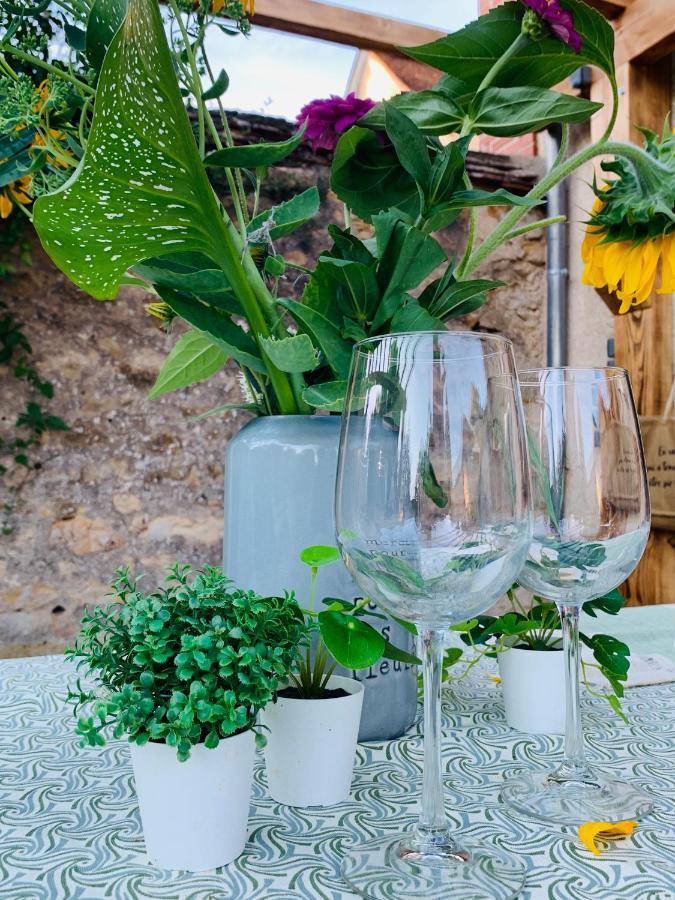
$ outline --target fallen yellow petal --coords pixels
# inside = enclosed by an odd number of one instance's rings
[[[495,683],[495,684],[499,684],[502,682],[502,678],[499,676],[494,675],[490,675],[489,677],[491,681]]]
[[[596,838],[605,839],[632,835],[637,823],[635,820],[627,820],[614,823],[606,822],[587,822],[578,827],[578,832],[579,838],[587,849],[595,855],[599,856],[601,852],[595,843]]]

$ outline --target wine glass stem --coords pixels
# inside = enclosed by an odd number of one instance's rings
[[[446,842],[448,827],[444,809],[441,750],[441,684],[445,635],[446,629],[423,629],[421,635],[423,658],[424,714],[424,764],[421,812],[416,835],[417,839],[429,844]]]
[[[582,728],[579,697],[580,665],[579,618],[579,606],[560,603],[558,607],[562,625],[565,668],[566,700],[566,718],[564,768],[583,769],[585,765]]]

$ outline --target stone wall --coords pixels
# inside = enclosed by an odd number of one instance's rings
[[[55,383],[55,396],[48,409],[68,422],[70,431],[48,433],[35,458],[41,465],[22,486],[12,520],[12,534],[0,536],[0,657],[60,652],[76,633],[84,607],[103,601],[108,581],[118,566],[128,565],[155,580],[175,558],[197,564],[220,562],[222,523],[222,460],[225,443],[247,418],[237,412],[193,422],[194,415],[238,397],[237,371],[232,365],[207,382],[151,402],[145,398],[176,335],[167,336],[144,311],[142,292],[126,287],[115,302],[99,303],[74,288],[33,241],[32,265],[17,264],[17,272],[10,282],[0,283],[0,296],[23,322],[41,375]],[[499,252],[483,273],[508,282],[481,311],[458,323],[459,327],[498,331],[514,339],[519,365],[543,363],[545,286],[543,237],[536,233],[517,240]],[[333,200],[324,207],[320,219],[288,238],[281,248],[294,262],[311,265],[327,240],[325,225],[332,219],[340,222],[341,206]],[[314,183],[327,195],[327,167],[307,164],[277,170],[264,201],[268,206]],[[9,435],[26,394],[0,365],[0,434]],[[467,225],[461,220],[442,239],[450,254],[462,245]],[[494,209],[480,210],[479,236],[492,229],[499,213]],[[4,483],[15,484],[25,473],[14,470]]]

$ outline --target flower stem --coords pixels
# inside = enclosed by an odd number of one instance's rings
[[[609,154],[624,157],[634,164],[637,171],[644,170],[648,167],[650,172],[661,171],[664,176],[670,177],[669,171],[637,146],[620,142],[606,141],[592,145],[581,150],[568,159],[551,169],[544,177],[526,196],[531,200],[540,200],[554,186],[566,178],[577,169],[596,156]],[[506,214],[490,236],[472,253],[463,269],[462,276],[466,277],[491,256],[496,249],[509,238],[511,232],[527,211],[528,207],[515,207]]]
[[[504,66],[518,51],[529,43],[529,38],[521,32],[499,59],[494,63],[481,82],[477,89],[476,93],[481,92],[491,85],[494,79]]]
[[[205,154],[205,128],[204,105],[201,96],[201,82],[190,40],[181,12],[178,7],[176,0],[168,0],[169,5],[173,13],[179,28],[184,45],[185,52],[191,71],[191,88],[194,95],[197,107],[198,121],[199,148],[200,156],[203,158]]]
[[[18,48],[8,44],[0,44],[0,52],[7,53],[23,61],[40,68],[57,76],[61,79],[69,82],[83,93],[94,96],[96,91],[87,84],[69,73],[53,65]]]

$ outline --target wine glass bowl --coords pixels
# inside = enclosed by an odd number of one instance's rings
[[[407,621],[442,628],[481,613],[512,584],[524,560],[531,528],[518,394],[509,342],[494,336],[447,332],[389,336],[356,347],[342,435],[336,499],[337,537],[345,563],[362,590],[391,613]],[[376,343],[376,351],[367,351],[368,344]]]
[[[556,603],[561,617],[566,668],[566,726],[564,762],[555,770],[525,772],[507,781],[500,797],[514,810],[529,817],[572,826],[591,820],[623,820],[639,818],[652,809],[651,799],[635,786],[609,776],[585,763],[579,703],[580,648],[579,643],[579,611],[584,602],[597,599],[620,585],[631,574],[643,554],[649,534],[650,514],[647,480],[638,423],[628,375],[624,369],[610,368],[554,368],[520,372],[532,481],[533,537],[527,559],[518,580],[521,585]]]
[[[362,592],[394,616],[416,625],[423,654],[424,694],[424,776],[420,820],[415,829],[353,848],[343,861],[343,873],[352,888],[365,897],[432,898],[459,900],[513,897],[523,884],[523,866],[516,858],[497,850],[467,848],[448,827],[443,800],[440,743],[440,693],[444,641],[448,626],[484,612],[513,582],[524,563],[532,535],[526,443],[521,401],[510,342],[501,337],[465,332],[426,332],[384,336],[355,345],[343,416],[336,488],[336,533],[343,559]]]

